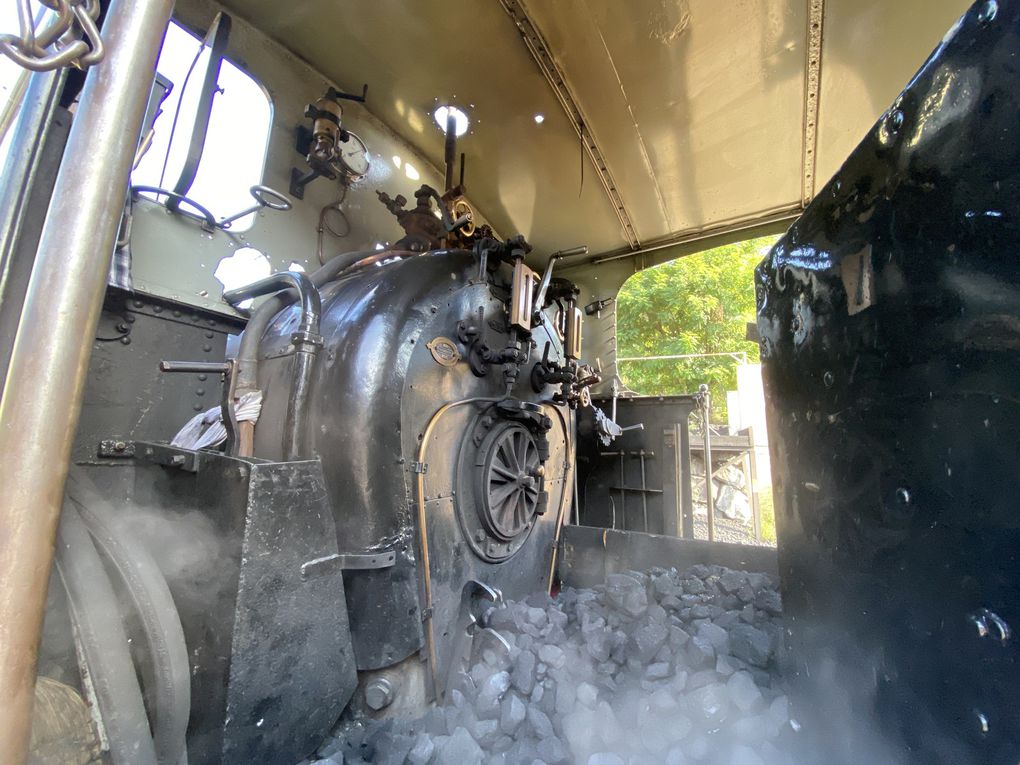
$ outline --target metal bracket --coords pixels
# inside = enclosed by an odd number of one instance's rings
[[[136,442],[135,447],[136,456],[151,462],[168,467],[175,467],[190,472],[198,472],[200,459],[200,452],[171,446],[170,445],[151,442]]]
[[[128,441],[120,439],[105,439],[100,441],[98,449],[98,457],[103,458],[131,458],[135,456],[135,443],[132,441]]]
[[[427,463],[415,461],[411,461],[411,469],[413,473],[418,474],[427,474],[429,465]]]
[[[344,570],[373,570],[389,568],[396,564],[396,551],[390,550],[373,553],[359,553],[333,554],[305,562],[301,567],[301,575],[303,580],[307,580]]]

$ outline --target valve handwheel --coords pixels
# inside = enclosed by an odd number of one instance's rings
[[[250,187],[250,194],[261,206],[280,211],[290,210],[293,206],[289,198],[280,192],[266,186],[257,184]]]

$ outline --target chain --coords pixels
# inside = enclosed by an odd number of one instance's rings
[[[38,31],[33,17],[31,0],[16,0],[18,12],[20,35],[0,34],[0,52],[21,66],[32,71],[48,71],[67,66],[83,69],[97,63],[103,58],[105,51],[96,23],[100,8],[99,0],[37,0],[46,8],[53,12],[52,17]]]

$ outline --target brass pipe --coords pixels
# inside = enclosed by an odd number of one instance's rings
[[[497,403],[505,397],[474,397],[446,404],[434,413],[426,425],[418,448],[415,489],[415,502],[417,509],[420,560],[422,569],[423,598],[422,611],[429,615],[424,621],[427,653],[433,690],[439,687],[434,622],[432,615],[432,590],[425,496],[425,470],[428,445],[437,424],[443,415],[457,407],[478,403]],[[565,507],[564,496],[568,496],[566,475],[570,471],[572,440],[567,422],[559,408],[551,404],[544,404],[552,407],[559,417],[567,444],[566,450],[564,488],[561,496],[550,566],[549,587],[552,582],[552,573],[555,569],[556,555]]]
[[[23,763],[28,752],[40,632],[72,442],[79,419],[87,370],[131,169],[148,100],[157,55],[173,6],[173,0],[112,0],[102,31],[109,48],[107,60],[89,71],[55,185],[21,315],[0,403],[0,602],[0,756],[6,763]]]
[[[561,493],[560,506],[555,531],[548,578],[547,593],[551,593],[557,561],[560,537],[563,525],[566,506],[566,500],[571,494],[568,488],[570,481],[568,477],[576,473],[576,457],[574,440],[571,436],[571,430],[560,408],[556,404],[547,403],[558,415],[564,432],[566,452],[563,489]]]
[[[418,518],[420,558],[423,575],[423,602],[422,611],[426,616],[424,619],[429,667],[433,690],[440,688],[437,670],[437,657],[435,641],[434,624],[431,611],[432,605],[432,595],[430,561],[428,545],[427,518],[425,508],[425,469],[428,444],[436,425],[441,417],[453,408],[475,403],[494,403],[503,399],[488,397],[475,397],[444,404],[432,415],[423,432],[417,455],[416,490],[416,501]]]

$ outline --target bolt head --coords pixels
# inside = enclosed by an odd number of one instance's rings
[[[378,678],[369,682],[365,689],[365,697],[366,703],[373,711],[379,711],[390,705],[393,701],[395,696],[395,689],[390,681],[385,678]]]

